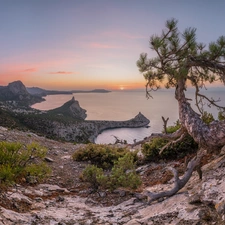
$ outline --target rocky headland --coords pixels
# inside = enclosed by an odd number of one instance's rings
[[[120,128],[134,128],[147,126],[150,122],[144,115],[140,113],[130,120],[124,121],[86,120],[86,110],[80,107],[79,102],[73,98],[60,107],[46,111],[35,110],[30,107],[35,101],[40,101],[44,100],[40,96],[40,90],[36,88],[32,89],[35,96],[29,93],[24,85],[19,81],[11,83],[6,87],[0,87],[0,98],[2,106],[0,112],[2,116],[0,123],[2,126],[22,128],[31,130],[47,137],[62,140],[73,142],[94,142],[95,138],[105,129]],[[106,91],[101,89],[91,91],[96,92],[105,93]],[[14,121],[10,123],[10,125],[8,121]]]
[[[57,225],[61,224],[66,225],[94,225],[98,224],[111,225],[123,224],[132,225],[210,225],[221,225],[225,224],[225,152],[224,148],[219,155],[209,155],[210,160],[202,167],[203,175],[202,180],[199,180],[197,172],[194,172],[192,177],[184,188],[183,188],[175,195],[169,198],[147,204],[147,199],[143,197],[145,191],[160,192],[170,189],[174,182],[173,178],[166,173],[166,168],[172,166],[180,169],[184,168],[184,163],[182,160],[165,163],[151,163],[137,168],[137,172],[141,175],[143,182],[142,188],[138,192],[134,192],[124,189],[119,189],[110,194],[106,192],[92,194],[79,178],[79,175],[88,163],[74,162],[71,156],[81,145],[75,145],[71,143],[63,143],[48,139],[29,132],[23,132],[15,130],[9,130],[0,126],[0,140],[17,141],[22,143],[37,142],[44,146],[48,149],[46,160],[48,164],[52,169],[52,175],[41,183],[33,185],[20,185],[16,184],[7,190],[0,192],[0,225]]]

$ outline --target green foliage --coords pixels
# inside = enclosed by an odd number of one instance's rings
[[[133,189],[137,189],[141,184],[141,180],[139,176],[137,174],[135,170],[135,168],[134,157],[130,154],[127,153],[126,155],[120,158],[114,164],[114,168],[113,166],[110,178],[110,188],[113,189],[120,187],[130,188]]]
[[[196,103],[200,112],[202,112],[201,105],[206,100],[211,105],[218,107],[216,101],[199,92],[208,82],[211,83],[219,81],[224,84],[224,66],[225,44],[225,36],[221,36],[215,42],[210,42],[208,46],[197,42],[196,33],[196,29],[188,27],[182,33],[178,28],[178,21],[173,18],[166,21],[165,27],[160,34],[154,34],[150,37],[149,44],[150,49],[154,52],[154,57],[148,58],[147,53],[141,53],[139,58],[136,64],[146,81],[146,88],[147,96],[151,98],[151,91],[154,91],[160,88],[160,84],[167,88],[174,87],[182,87],[183,90],[192,85],[195,89],[196,93],[195,98]],[[175,91],[175,95],[179,94]],[[179,101],[177,97],[175,98]]]
[[[137,160],[137,152],[131,152],[126,148],[110,146],[110,145],[109,145],[88,144],[74,152],[73,156],[73,160],[78,161],[91,161],[91,163],[100,166],[98,167],[107,168],[112,167],[114,162],[127,153],[131,154],[134,158],[136,162]]]
[[[181,125],[179,121],[180,120],[177,120],[174,125],[175,126],[168,126],[166,129],[168,134],[173,133],[180,129]]]
[[[202,119],[204,123],[209,124],[213,121],[215,120],[212,114],[205,111],[204,111],[202,115]]]
[[[161,159],[170,160],[181,158],[188,154],[192,153],[196,151],[197,151],[198,147],[197,143],[194,140],[190,135],[188,135],[181,141],[170,145],[159,155],[160,149],[168,143],[168,140],[164,138],[156,138],[152,139],[150,143],[145,143],[142,147],[142,152],[145,156],[145,160],[150,161],[157,161]]]
[[[161,153],[160,158],[168,160],[170,160],[182,158],[187,155],[196,152],[198,149],[198,145],[190,135],[188,135],[181,141],[171,145],[168,147]]]
[[[96,190],[100,187],[103,188],[108,188],[111,190],[113,190],[119,187],[123,187],[128,188],[135,189],[141,185],[141,181],[140,177],[136,174],[135,168],[134,157],[130,154],[127,153],[117,161],[114,162],[114,165],[111,171],[108,175],[104,175],[103,169],[99,168],[95,165],[90,165],[86,167],[82,174],[82,176],[83,180],[90,183],[92,187]]]
[[[169,141],[164,138],[153,138],[150,142],[146,143],[145,142],[142,146],[142,152],[144,155],[146,160],[149,161],[154,161],[159,159],[159,153],[161,148],[168,143],[168,142]]]
[[[225,120],[225,112],[223,111],[219,111],[218,114],[218,120],[221,121]]]
[[[84,170],[82,174],[82,176],[83,180],[90,183],[94,189],[98,189],[99,186],[104,186],[107,182],[108,179],[107,176],[105,176],[102,168],[98,168],[97,166],[93,165],[88,165]]]
[[[19,179],[24,178],[26,179],[27,176],[31,175],[35,176],[37,180],[43,179],[50,171],[48,167],[43,163],[43,158],[45,157],[47,150],[35,143],[30,144],[26,146],[19,143],[0,142],[0,184],[10,184],[18,181]]]

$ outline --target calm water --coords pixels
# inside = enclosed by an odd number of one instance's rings
[[[99,93],[77,93],[73,95],[79,102],[81,107],[87,110],[87,116],[86,120],[127,120],[132,118],[140,112],[146,116],[150,121],[150,128],[135,128],[131,129],[129,128],[113,129],[102,132],[97,138],[95,142],[98,143],[114,143],[115,141],[114,135],[121,139],[126,140],[130,143],[133,143],[133,139],[140,140],[154,132],[161,132],[163,124],[161,116],[169,117],[168,125],[172,125],[178,120],[178,106],[176,101],[174,98],[174,90],[161,90],[153,93],[153,99],[146,99],[144,91],[136,92],[128,92],[120,91],[122,92]],[[46,101],[33,105],[33,108],[43,110],[49,110],[60,106],[73,97],[71,95],[50,95],[45,97]],[[225,105],[225,93],[224,89],[215,89],[209,92],[216,98],[221,97],[221,101],[220,104]],[[217,115],[216,111],[212,109],[208,109],[215,116]],[[193,96],[193,92],[186,95],[189,97]]]

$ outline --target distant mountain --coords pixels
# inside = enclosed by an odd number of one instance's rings
[[[33,95],[42,96],[50,95],[61,94],[72,94],[72,92],[70,91],[61,91],[51,90],[47,90],[37,87],[28,87],[26,88],[29,93]]]
[[[8,86],[1,86],[0,89],[0,101],[16,101],[20,103],[20,105],[29,105],[33,104],[37,102],[43,101],[44,100],[40,97],[34,96],[29,93],[24,85],[21,81],[15,81],[13,82],[8,84]]]
[[[110,91],[103,89],[98,89],[83,91],[85,90],[80,90],[64,91],[50,90],[46,90],[41,88],[35,87],[28,87],[26,88],[29,93],[33,95],[42,96],[42,97],[48,95],[65,94],[82,93],[106,93],[110,92]]]
[[[20,106],[29,106],[38,102],[44,101],[45,100],[41,97],[48,95],[65,94],[82,93],[106,93],[111,92],[104,89],[96,89],[88,91],[77,90],[67,91],[47,90],[37,87],[25,87],[23,83],[20,81],[15,81],[10,83],[9,82],[8,86],[0,86],[0,101],[2,102],[6,102],[12,105],[17,107]]]
[[[75,93],[107,93],[111,92],[111,91],[103,89],[96,89],[88,91],[80,90],[73,90],[70,92]]]

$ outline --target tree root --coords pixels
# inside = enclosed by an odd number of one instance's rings
[[[203,155],[203,151],[200,150],[199,154],[192,159],[188,164],[186,170],[186,171],[181,179],[179,178],[178,171],[174,168],[170,167],[169,169],[171,170],[174,176],[175,181],[175,185],[174,186],[171,190],[165,191],[159,193],[155,193],[147,191],[145,194],[147,195],[149,199],[148,204],[149,204],[156,200],[167,197],[170,197],[174,195],[181,189],[184,187],[191,177],[192,174],[194,170],[200,163],[201,159]]]

